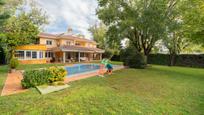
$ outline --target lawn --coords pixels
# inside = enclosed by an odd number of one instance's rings
[[[32,114],[34,115],[39,114],[46,114],[48,115],[53,114],[57,115],[74,114],[94,114],[98,115],[103,114],[103,115],[114,114],[118,115],[119,114],[129,115],[130,114],[157,114],[190,114],[199,115],[204,113],[204,70],[202,69],[187,68],[181,67],[174,67],[158,66],[154,65],[143,70],[141,69],[126,69],[114,72],[114,74],[110,76],[104,78],[98,77],[94,77],[70,83],[71,87],[62,91],[56,92],[46,95],[40,95],[36,89],[31,89],[27,92],[10,96],[0,97],[0,114]],[[2,67],[1,65],[0,70],[0,85],[2,86],[4,79],[6,70],[6,66]],[[27,68],[25,66],[20,69]]]

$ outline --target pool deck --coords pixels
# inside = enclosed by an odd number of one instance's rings
[[[3,88],[1,94],[1,96],[3,96],[15,94],[23,92],[28,91],[28,89],[23,89],[21,85],[21,81],[23,78],[22,71],[18,70],[20,71],[17,71],[13,73],[8,73],[8,75]],[[99,70],[94,70],[96,71],[93,71],[77,74],[71,76],[67,76],[64,81],[66,83],[72,82],[74,81],[83,79],[92,77],[100,75],[99,74]],[[119,66],[115,67],[113,71],[118,70],[125,68],[124,66]],[[106,71],[106,69],[102,69],[104,70],[100,73],[103,73],[103,75]]]

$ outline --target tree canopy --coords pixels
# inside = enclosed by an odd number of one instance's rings
[[[90,27],[89,30],[92,34],[93,35],[93,39],[98,43],[98,46],[97,47],[105,50],[105,57],[110,58],[114,55],[115,55],[119,54],[120,44],[117,40],[117,42],[113,41],[111,41],[111,40],[106,37],[108,37],[107,34],[107,26],[102,23],[97,24],[99,25],[96,24]]]
[[[15,9],[15,12],[6,20],[4,22],[1,26],[3,26],[2,33],[3,31],[4,36],[1,37],[1,46],[2,44],[6,52],[10,52],[6,54],[8,58],[13,56],[16,46],[33,43],[37,42],[36,41],[37,36],[39,32],[42,28],[42,25],[49,23],[45,14],[41,9],[37,8],[34,2],[28,2],[30,3],[29,5],[30,9],[31,10],[27,11],[23,9],[24,4],[21,4],[25,2],[25,1],[23,2],[18,4],[18,9]],[[9,4],[13,4],[12,0],[11,2],[10,0]]]
[[[137,52],[144,52],[145,55],[148,55],[152,48],[155,42],[160,39],[168,39],[169,43],[173,37],[179,39],[176,41],[185,41],[184,38],[188,38],[188,40],[193,41],[199,43],[203,43],[204,21],[204,0],[148,0],[150,1],[144,0],[98,0],[99,4],[99,9],[98,7],[97,13],[100,19],[107,25],[108,29],[107,33],[111,40],[120,40],[128,38],[132,44],[137,48]]]
[[[131,44],[136,47],[136,52],[143,52],[147,56],[150,52],[156,41],[163,38],[166,30],[166,26],[169,13],[170,12],[172,7],[175,3],[174,0],[152,0],[148,1],[144,0],[99,0],[99,6],[98,11],[97,13],[100,19],[109,27],[107,32],[110,37],[108,37],[112,40],[121,40],[127,38],[129,39]]]

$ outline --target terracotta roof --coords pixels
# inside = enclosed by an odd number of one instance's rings
[[[38,36],[38,37],[45,38],[57,39],[57,35],[46,33],[40,33]]]
[[[100,53],[104,53],[104,50],[97,48],[90,48],[78,46],[59,46],[61,47],[57,47],[49,49],[49,50],[58,51],[63,51],[78,52],[88,52],[95,53],[93,52]]]
[[[78,37],[79,36],[69,35],[65,33],[57,34],[42,33],[41,32],[38,36],[38,37],[43,38],[58,39],[68,39],[82,41],[96,43],[95,41],[84,38]]]

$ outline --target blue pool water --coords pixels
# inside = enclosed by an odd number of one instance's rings
[[[96,64],[76,64],[72,66],[68,66],[64,68],[68,71],[68,77],[76,74],[88,72],[94,71],[100,68],[100,66]]]

